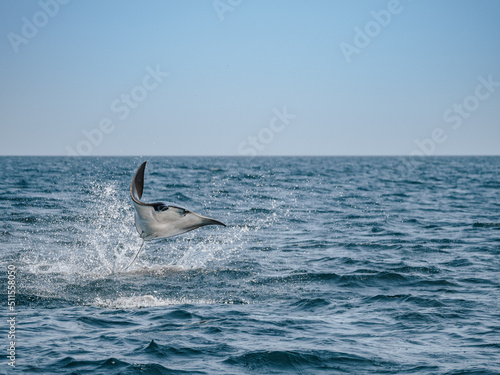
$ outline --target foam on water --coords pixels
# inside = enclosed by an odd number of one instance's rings
[[[151,295],[144,295],[140,296],[122,297],[114,299],[103,299],[99,297],[95,298],[91,305],[102,308],[125,309],[131,309],[149,307],[153,307],[173,305],[195,304],[199,305],[203,305],[219,303],[218,301],[207,299],[199,299],[181,298],[177,299],[167,298],[161,298]]]

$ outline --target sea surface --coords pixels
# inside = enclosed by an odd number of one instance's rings
[[[500,374],[500,157],[252,157],[1,157],[0,174],[1,351],[0,373],[84,374]],[[143,200],[176,202],[195,212],[223,221],[228,227],[207,226],[177,237],[146,242],[143,252],[126,272],[119,271],[132,259],[142,243],[135,228],[129,189],[133,174],[142,161],[148,160]],[[8,268],[15,270],[15,311],[8,311]],[[15,315],[15,370],[9,364],[9,322]]]

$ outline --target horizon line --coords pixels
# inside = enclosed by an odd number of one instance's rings
[[[369,154],[335,154],[299,155],[265,155],[267,154],[253,156],[241,155],[176,155],[154,154],[142,155],[134,154],[136,155],[128,154],[124,155],[114,154],[88,155],[64,155],[56,154],[52,155],[36,154],[22,154],[18,155],[14,154],[0,154],[0,157],[53,157],[76,158],[110,157],[225,157],[248,158],[275,157],[408,157],[412,158],[414,157],[418,158],[435,157],[493,157],[500,156],[500,154],[450,154],[428,155],[405,155],[401,154],[397,155]]]

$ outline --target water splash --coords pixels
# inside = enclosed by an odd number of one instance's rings
[[[86,213],[90,220],[88,221],[89,227],[85,232],[84,241],[86,243],[85,250],[87,254],[86,260],[93,266],[106,273],[112,273],[118,271],[132,254],[136,253],[140,245],[140,240],[134,227],[133,212],[129,203],[120,197],[119,191],[114,183],[101,185],[95,183],[92,187],[92,198]]]
[[[20,281],[20,287],[24,293],[42,297],[74,299],[75,288],[90,282],[108,277],[120,267],[136,249],[140,240],[134,228],[133,215],[130,205],[120,193],[115,183],[94,183],[89,186],[84,186],[85,193],[82,199],[76,203],[69,197],[59,202],[60,208],[59,213],[41,216],[35,227],[26,232],[22,251],[19,255],[18,263],[23,273],[23,277]],[[85,292],[78,291],[77,298],[84,297]]]
[[[237,264],[245,258],[244,253],[254,241],[255,233],[275,224],[289,213],[280,208],[277,200],[268,201],[266,210],[255,215],[248,214],[243,217],[232,210],[227,211],[228,228],[214,228],[190,232],[182,236],[148,242],[134,265],[125,272],[119,272],[135,255],[141,242],[134,225],[134,211],[126,191],[116,181],[102,182],[95,181],[89,185],[82,185],[82,191],[78,191],[79,200],[75,206],[75,199],[69,196],[58,203],[63,214],[48,216],[40,224],[39,230],[30,232],[26,237],[24,248],[28,250],[22,253],[20,260],[27,275],[22,282],[25,293],[43,297],[60,298],[70,301],[98,306],[125,306],[135,307],[174,304],[184,300],[182,295],[171,296],[166,290],[159,298],[146,289],[143,293],[136,293],[146,285],[151,285],[174,273],[183,273],[195,269],[216,271],[222,268],[238,268]],[[195,301],[200,300],[197,296],[191,296],[189,300]],[[238,217],[239,221],[235,223],[230,222],[233,217]],[[228,300],[222,299],[221,304]]]

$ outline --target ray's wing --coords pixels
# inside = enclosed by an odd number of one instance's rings
[[[157,231],[158,235],[157,238],[174,236],[180,234],[208,225],[218,225],[227,226],[223,223],[214,219],[202,216],[186,209],[173,205],[160,204],[157,209],[153,212],[153,216],[160,225],[161,229]]]
[[[154,206],[143,202],[141,200],[143,194],[144,180],[144,173],[147,161],[144,161],[137,170],[131,182],[130,193],[135,210],[135,226],[141,238],[148,240],[155,238],[154,234],[154,230],[151,226],[154,222],[153,216]]]
[[[190,231],[206,225],[225,225],[220,221],[199,215],[178,205],[158,202],[159,203],[145,203],[141,201],[143,192],[145,167],[147,162],[143,162],[135,174],[131,184],[130,192],[135,209],[135,222],[138,233],[145,240],[150,240],[156,238],[170,237]]]
[[[130,194],[134,202],[135,203],[141,205],[148,205],[140,201],[142,197],[144,184],[144,174],[145,168],[147,161],[144,161],[137,170],[132,180],[130,190]]]

